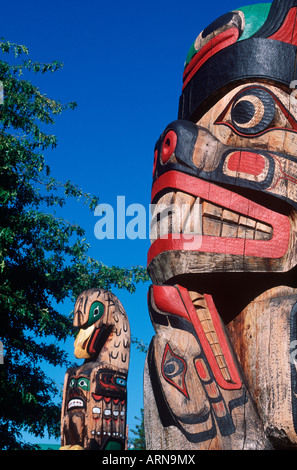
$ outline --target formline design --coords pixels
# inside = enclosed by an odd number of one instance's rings
[[[297,449],[297,384],[296,361],[292,359],[292,345],[297,344],[297,130],[296,58],[297,54],[297,0],[275,0],[271,3],[249,5],[232,11],[215,20],[198,35],[186,58],[177,119],[168,125],[157,141],[154,152],[151,200],[158,215],[171,205],[187,205],[189,210],[183,213],[182,227],[188,219],[193,224],[195,220],[191,210],[198,204],[201,208],[201,232],[188,241],[181,232],[176,236],[176,224],[169,222],[167,235],[162,237],[161,217],[153,217],[151,229],[153,235],[148,253],[148,271],[152,281],[148,296],[148,306],[155,333],[147,355],[144,374],[144,411],[147,450],[232,450]]]

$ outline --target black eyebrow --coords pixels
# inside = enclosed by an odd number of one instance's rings
[[[86,307],[88,300],[88,296],[86,296],[85,305],[84,303],[84,307],[83,311],[84,309],[84,315],[86,311]]]

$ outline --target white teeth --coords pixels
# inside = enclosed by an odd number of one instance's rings
[[[68,406],[68,410],[72,408],[79,407],[84,407],[84,403],[83,400],[82,400],[78,398],[74,399],[73,399],[69,401]]]
[[[104,412],[105,417],[106,416],[110,416],[111,414],[111,410],[110,409],[106,409]]]
[[[159,200],[157,204],[152,207],[152,216],[150,237],[152,243],[158,238],[171,234],[173,238],[178,238],[182,235],[194,235],[194,234],[227,238],[236,238],[258,240],[270,240],[273,235],[273,229],[270,225],[242,215],[238,212],[232,211],[207,201],[203,201],[198,197],[196,198],[186,193],[178,191],[171,191],[162,196]]]

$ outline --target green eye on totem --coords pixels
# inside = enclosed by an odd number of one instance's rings
[[[82,378],[78,379],[78,387],[85,391],[89,391],[90,389],[90,380],[86,378]]]
[[[93,302],[90,308],[89,318],[88,322],[88,326],[90,326],[100,319],[102,316],[104,312],[104,306],[101,302],[97,301],[96,301],[94,302]]]
[[[76,381],[75,379],[71,379],[69,384],[69,388],[71,388],[75,387]]]

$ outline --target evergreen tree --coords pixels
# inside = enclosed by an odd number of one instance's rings
[[[144,411],[145,410],[141,409],[141,416],[140,418],[136,417],[134,418],[139,420],[140,422],[139,426],[137,423],[136,428],[136,430],[131,429],[131,431],[136,437],[131,439],[130,437],[129,441],[128,446],[130,450],[146,450],[145,436],[144,419]]]
[[[44,156],[44,151],[54,149],[58,143],[56,137],[44,131],[46,125],[53,124],[56,116],[66,110],[76,108],[76,103],[64,104],[49,98],[28,80],[23,78],[29,74],[55,72],[63,66],[60,62],[43,64],[29,60],[27,48],[1,39],[0,44],[0,77],[4,90],[4,99],[0,107],[0,335],[4,351],[4,365],[0,364],[0,449],[23,449],[28,447],[22,442],[21,431],[27,431],[42,438],[46,431],[51,435],[59,436],[60,406],[54,403],[54,398],[59,392],[56,386],[45,374],[40,366],[41,361],[57,366],[68,367],[70,362],[56,340],[64,340],[73,333],[71,317],[59,313],[57,305],[67,298],[74,300],[82,290],[93,287],[124,288],[133,293],[137,282],[147,280],[146,270],[140,267],[124,268],[106,266],[87,255],[90,247],[85,238],[83,229],[55,215],[55,208],[62,210],[68,198],[84,200],[93,211],[98,202],[98,197],[86,194],[72,182],[60,183],[53,178]]]

